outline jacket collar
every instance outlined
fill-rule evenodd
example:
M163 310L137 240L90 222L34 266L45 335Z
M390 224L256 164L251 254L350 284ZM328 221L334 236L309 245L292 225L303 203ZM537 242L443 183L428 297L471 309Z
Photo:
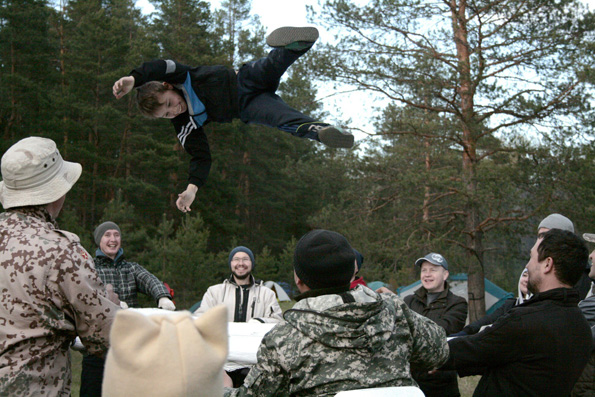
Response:
M6 212L8 213L12 212L19 213L24 215L33 217L39 219L52 225L55 229L59 229L57 222L52 217L47 210L45 205L38 205L34 206L29 206L13 208L7 210Z
M254 285L257 285L262 283L262 280L256 280L252 274L250 276L250 283L244 286L246 287L250 287ZM239 286L235 281L235 280L232 273L229 278L226 281L237 287Z
M428 292L425 288L425 287L422 286L416 290L414 294L421 300L425 302L427 300L427 296ZM437 297L434 301L435 302L447 296L449 291L449 286L448 281L444 281L444 289Z
M338 294L349 291L351 286L349 285L344 286L319 289L309 290L298 295L294 296L294 300L299 301L303 299L321 296L321 295Z
M557 288L538 293L534 295L528 300L524 301L520 306L525 306L537 303L542 301L549 300L557 301L561 303L565 306L571 306L576 307L580 300L579 292L573 288Z
M123 248L120 248L116 256L113 260L110 257L106 256L104 252L99 248L97 248L96 253L95 252L96 257L101 259L105 261L111 262L116 265L119 261L123 259Z

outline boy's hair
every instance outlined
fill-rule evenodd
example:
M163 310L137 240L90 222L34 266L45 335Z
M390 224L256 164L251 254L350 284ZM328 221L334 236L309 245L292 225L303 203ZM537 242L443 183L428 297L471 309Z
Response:
M156 81L150 81L137 88L137 92L136 99L138 108L143 115L148 117L155 118L154 113L163 103L159 101L158 96L168 90L167 89L162 82Z

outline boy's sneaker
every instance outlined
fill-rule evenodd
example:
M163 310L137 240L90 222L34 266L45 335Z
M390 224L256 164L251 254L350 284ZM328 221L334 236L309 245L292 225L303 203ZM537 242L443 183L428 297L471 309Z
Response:
M354 143L354 136L351 134L343 131L341 128L329 125L322 128L318 131L318 137L322 143L329 147L336 148L349 148L353 147Z
M283 48L294 51L302 51L312 46L319 36L318 28L312 27L281 27L270 33L266 40L266 42L269 46L277 48Z

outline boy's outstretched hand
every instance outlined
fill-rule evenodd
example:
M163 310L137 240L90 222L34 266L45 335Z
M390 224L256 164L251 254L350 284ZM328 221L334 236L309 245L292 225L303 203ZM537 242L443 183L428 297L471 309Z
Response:
M191 211L190 206L194 200L198 187L193 184L189 184L185 191L178 195L178 199L176 203L178 209L183 212L187 212Z
M131 91L134 87L135 79L131 76L125 76L116 81L113 86L113 95L118 99L119 99Z

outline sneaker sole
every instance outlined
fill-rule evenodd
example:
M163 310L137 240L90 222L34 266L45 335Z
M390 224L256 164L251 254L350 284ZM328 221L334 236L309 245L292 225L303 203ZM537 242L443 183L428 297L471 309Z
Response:
M349 148L353 147L354 143L354 139L353 135L341 132L338 128L331 126L320 129L318 133L319 138L322 143L329 147L336 148Z
M282 27L275 30L266 38L266 44L272 47L284 47L292 43L301 41L304 42L314 43L318 39L319 35L317 28L313 27Z

